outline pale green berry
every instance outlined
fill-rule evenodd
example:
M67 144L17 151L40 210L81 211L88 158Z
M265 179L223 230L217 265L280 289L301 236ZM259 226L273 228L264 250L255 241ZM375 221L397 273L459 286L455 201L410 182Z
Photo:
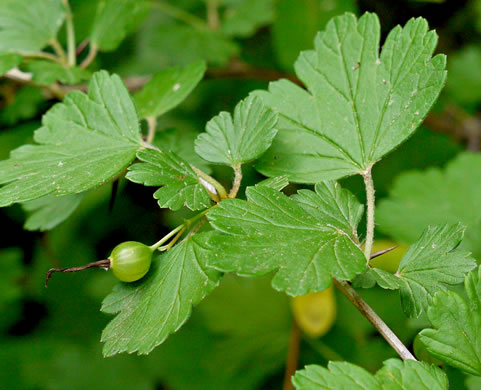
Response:
M116 246L113 250L109 258L110 262L110 268L116 277L123 282L132 282L141 279L148 271L150 267L153 253L153 250L148 246L139 242L131 241L127 241Z

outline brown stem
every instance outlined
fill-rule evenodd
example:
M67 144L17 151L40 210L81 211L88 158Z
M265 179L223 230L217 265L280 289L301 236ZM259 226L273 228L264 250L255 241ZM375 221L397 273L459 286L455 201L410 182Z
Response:
M283 390L293 390L292 377L295 373L297 369L300 351L301 332L297 323L293 319L290 336L287 359L283 386Z
M83 271L83 270L91 268L98 268L109 269L112 262L108 259L104 259L106 260L101 260L87 264L87 265L77 267L61 268L52 268L47 272L45 281L45 285L46 289L48 286L48 282L51 277L53 273L58 272L62 273L73 272Z
M333 279L334 284L360 312L377 330L389 344L398 354L403 360L416 360L416 359L407 348L394 333L377 314L358 294L350 285L348 282L335 279Z
M230 62L227 67L221 68L208 69L206 73L206 78L223 79L257 80L266 81L274 81L283 78L287 79L300 86L304 84L294 75L277 70L254 67L238 59L233 58Z

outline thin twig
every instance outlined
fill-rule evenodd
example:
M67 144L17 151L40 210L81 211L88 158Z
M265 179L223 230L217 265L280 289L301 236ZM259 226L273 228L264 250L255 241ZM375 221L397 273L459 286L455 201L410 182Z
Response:
M96 46L94 44L90 43L89 46L89 51L87 55L84 59L80 65L80 67L84 69L88 67L93 61L97 55L98 50Z
M273 81L284 78L289 80L298 85L303 87L303 83L295 75L277 70L264 68L254 67L234 57L225 68L209 68L206 73L206 78L219 79L229 79L250 80Z
M364 252L367 262L370 258L373 244L374 237L375 215L375 190L373 181L372 176L372 166L370 166L363 174L366 192L367 212L366 238Z
M68 0L63 0L64 5L66 9L66 25L67 41L68 61L68 65L72 66L76 65L76 56L75 39L75 35L72 15L71 8L69 4Z
M234 198L237 196L240 186L242 179L242 168L241 164L237 164L232 166L232 167L234 171L234 178L233 185L228 195L229 198Z
M80 43L76 49L76 54L77 56L81 54L86 47L88 46L90 40L91 39L87 38Z
M389 344L398 354L403 360L411 359L412 360L416 360L415 358L407 348L377 314L358 294L350 285L348 282L335 279L333 279L334 284L360 312L377 330Z
M289 343L286 364L283 386L283 390L293 390L292 377L295 373L297 369L300 352L301 333L299 328L297 324L294 319L292 324Z

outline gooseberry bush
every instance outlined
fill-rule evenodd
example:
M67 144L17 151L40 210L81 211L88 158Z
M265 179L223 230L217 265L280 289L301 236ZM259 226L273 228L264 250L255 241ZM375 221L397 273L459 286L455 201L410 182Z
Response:
M171 388L255 388L287 361L284 389L448 389L448 379L477 388L481 371L481 271L475 259L481 254L481 159L478 153L460 152L444 167L401 174L376 206L375 171L392 152L413 136L436 102L447 80L446 55L434 54L439 37L423 17L412 18L383 35L376 13L334 15L316 35L308 50L297 51L293 74L288 50L281 58L288 72L260 70L234 59L231 77L273 79L268 85L241 87L242 98L229 110L204 119L201 114L193 121L205 123L205 132L192 131L186 118L169 123L169 115L192 102L192 94L212 79L229 77L222 65L239 53L234 37L245 39L272 20L272 1L207 2L207 22L167 2L101 0L77 4L63 0L7 0L0 2L0 70L6 81L44 95L19 103L42 116L31 141L25 136L0 164L0 207L20 204L26 215L25 229L54 232L88 214L87 230L100 236L117 215L131 214L131 224L144 225L147 236L135 233L114 243L98 257L81 234L63 236L64 258L39 263L29 283L41 285L40 273L74 272L90 268L109 269L118 280L111 292L97 286L93 296L105 295L100 309L111 319L101 333L104 358L123 353L147 355L160 348L162 364L149 363L151 372L179 371L177 379L158 374ZM161 39L169 41L176 55L185 56L182 67L159 67L151 77L124 77L122 67L105 67L127 36L139 28L153 7L187 24L175 27L162 24ZM63 279L84 285L91 274L54 276L43 296L62 296ZM137 198L140 204L157 202L158 207L146 213L121 199L130 192L153 192L153 198ZM73 332L101 336L85 322ZM13 122L30 113L7 106ZM109 196L111 213L96 226L99 210L106 210ZM57 245L44 239L44 259ZM410 150L398 162L408 165L416 152ZM192 358L191 344L196 344L203 358ZM102 277L94 282L112 286L113 277ZM1 267L20 269L24 266L14 261ZM369 342L373 330L385 339ZM68 306L76 306L75 294L68 295ZM145 67L156 66L154 56L144 62ZM310 352L299 354L301 339ZM55 103L41 109L45 96ZM362 179L364 189L357 185L353 175ZM210 369L211 380L198 373ZM73 324L82 316L72 311ZM391 303L375 309L384 298ZM140 364L133 357L124 365ZM86 351L87 360L99 353ZM430 156L428 140L423 151Z

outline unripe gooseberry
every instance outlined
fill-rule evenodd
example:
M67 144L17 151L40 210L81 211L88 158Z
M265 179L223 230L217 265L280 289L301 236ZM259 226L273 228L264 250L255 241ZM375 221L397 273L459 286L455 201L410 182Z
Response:
M127 241L116 246L112 251L109 257L110 262L110 268L116 277L123 282L132 282L141 279L148 271L150 267L153 253L153 249L148 246L139 242L131 241Z
M148 271L150 267L153 253L157 247L155 246L150 247L139 242L131 241L127 241L116 246L108 259L96 261L83 266L64 268L52 268L46 273L45 287L47 287L49 279L53 273L58 272L64 273L67 272L76 272L85 270L91 268L102 268L106 270L111 269L114 274L120 281L127 282L133 282L142 278Z

